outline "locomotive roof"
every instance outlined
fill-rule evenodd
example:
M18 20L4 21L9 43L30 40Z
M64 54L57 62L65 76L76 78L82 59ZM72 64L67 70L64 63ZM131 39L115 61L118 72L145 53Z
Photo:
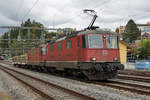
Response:
M81 35L88 34L115 34L115 32L102 30L103 29L89 30L86 29L86 30L77 31L71 34L69 34L65 36L58 38L55 42L49 43L52 44L56 42L58 42L64 40L68 38L70 38Z
M103 29L97 29L95 30L87 30L79 32L78 35L89 34L114 34L116 32L101 30Z
M103 29L97 29L95 30L86 30L78 31L74 33L67 35L66 38L70 38L78 35L91 34L115 34L115 32L102 30Z
M66 35L61 37L56 40L52 40L47 43L50 44L51 44L64 40L68 38L70 38L81 35L88 34L115 34L115 32L102 30L102 29L91 30L85 29L86 30L77 31L71 34ZM31 49L36 48L40 46L43 47L47 45L47 44L40 44L42 45L37 45Z

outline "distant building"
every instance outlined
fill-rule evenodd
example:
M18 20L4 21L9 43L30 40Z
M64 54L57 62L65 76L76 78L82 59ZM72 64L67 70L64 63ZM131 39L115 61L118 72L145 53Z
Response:
M119 28L119 34L122 34L125 30L125 26L119 26L118 30Z
M124 64L127 62L127 44L125 42L121 41L119 41L120 55L120 61L123 65Z
M60 28L57 30L59 34L71 34L71 33L76 31L76 29L74 28Z
M144 33L144 34L137 38L137 40L146 39L150 39L150 34L148 33Z
M120 56L120 61L122 64L126 64L128 62L134 62L135 60L135 58L133 54L138 51L134 50L136 49L132 47L128 44L123 41L119 40Z
M137 26L141 31L141 35L145 34L146 33L150 34L150 22L146 23L148 24L137 24Z
M109 28L100 28L104 31L111 31L111 29Z
M125 30L125 26L120 26L118 27L119 31L120 39L121 41L123 39L122 34L122 32L123 34Z

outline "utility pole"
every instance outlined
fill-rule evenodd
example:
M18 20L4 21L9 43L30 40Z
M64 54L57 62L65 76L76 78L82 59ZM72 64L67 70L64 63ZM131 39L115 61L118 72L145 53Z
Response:
M43 30L42 31L40 38L41 42L41 43L45 43L45 34Z
M24 55L24 45L22 49L23 49L23 52L22 52Z
M30 29L28 29L28 43L30 40Z
M9 44L11 42L10 39L10 29L8 32L8 36Z
M21 35L21 30L19 29L18 41L19 42L21 42L21 36L20 33Z
M9 58L11 58L11 45L10 32L12 30L9 30L8 33L8 45L10 49L9 50Z

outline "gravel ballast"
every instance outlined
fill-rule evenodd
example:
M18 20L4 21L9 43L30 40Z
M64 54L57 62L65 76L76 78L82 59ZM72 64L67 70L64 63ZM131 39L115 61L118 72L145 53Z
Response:
M134 93L126 91L116 89L108 87L107 87L93 84L81 82L78 81L65 78L63 78L55 76L42 73L30 71L29 70L25 70L20 68L9 67L11 66L4 64L0 64L5 66L7 67L12 68L14 69L33 76L34 77L36 77L42 79L46 81L53 82L51 83L57 84L66 88L74 90L77 92L85 94L100 100L150 100L150 96L141 95Z
M20 83L16 80L1 70L0 71L0 83L4 90L9 92L11 96L11 100L40 100L37 98L38 96L28 91L30 89L25 89L25 87Z

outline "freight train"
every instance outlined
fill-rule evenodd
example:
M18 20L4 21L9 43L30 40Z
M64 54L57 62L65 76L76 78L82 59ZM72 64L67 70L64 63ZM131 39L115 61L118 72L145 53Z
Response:
M14 64L18 66L22 66L26 68L39 70L43 71L44 70L51 72L58 72L68 74L66 75L80 76L83 78L90 80L104 80L114 78L118 75L117 74L118 70L123 70L124 66L120 63L120 56L119 51L118 38L117 34L114 33L109 31L104 31L93 26L93 24L97 16L94 16L92 23L89 27L84 30L75 32L71 34L69 34L60 38L55 41L37 46L28 51L28 53L29 54L16 57L13 58Z

